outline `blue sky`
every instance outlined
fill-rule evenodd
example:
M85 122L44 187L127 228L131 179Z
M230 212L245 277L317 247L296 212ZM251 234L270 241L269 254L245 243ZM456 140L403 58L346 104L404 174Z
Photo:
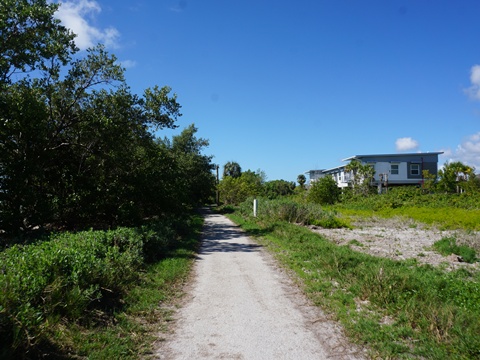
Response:
M169 85L178 96L183 115L178 122L179 130L160 132L159 136L171 136L192 123L198 128L198 136L211 141L204 153L215 156L213 161L221 166L230 161L237 161L244 170L263 170L269 180L283 179L294 182L298 175L312 169L330 168L342 164L342 159L358 154L441 151L440 165L451 160L460 161L480 169L480 0L291 0L155 0L72 0L63 2L57 16L78 35L76 44L83 50L99 42L104 43L126 68L126 78L134 93L141 94L146 87Z

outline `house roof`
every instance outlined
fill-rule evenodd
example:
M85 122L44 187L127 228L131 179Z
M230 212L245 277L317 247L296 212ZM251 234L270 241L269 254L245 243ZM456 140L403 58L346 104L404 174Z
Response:
M328 169L323 170L323 173L335 172L336 170L340 170L346 167L346 165L342 165Z
M439 155L444 153L442 152L420 152L416 153L405 153L385 154L375 154L355 155L347 158L342 160L342 161L346 161L368 157L396 157L415 156L419 157L423 156L434 155Z
M434 160L438 160L438 158L432 158L432 156L437 156L444 153L442 152L419 152L415 153L406 153L384 154L375 154L355 155L344 159L341 161L349 161L354 159L371 158L393 158L418 157L416 158L425 157L430 157L431 161ZM313 173L321 174L325 174L337 172L343 169L347 165L342 165L328 169L314 170L309 170L304 173L310 175Z

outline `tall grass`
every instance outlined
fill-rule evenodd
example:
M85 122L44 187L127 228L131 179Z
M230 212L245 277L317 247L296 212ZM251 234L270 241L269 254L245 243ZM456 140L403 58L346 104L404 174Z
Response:
M369 346L373 352L372 357L389 358L445 358L467 359L480 358L480 275L463 270L454 271L448 273L430 266L418 265L414 260L398 261L375 257L354 251L347 246L338 246L304 228L281 222L258 221L239 212L232 215L232 219L253 233L263 234L258 240L272 250L283 264L293 270L302 281L305 291L314 302L330 313L344 325L347 333L354 341Z
M327 210L323 207L317 204L309 203L299 203L293 200L286 198L281 198L272 200L265 198L258 198L257 220L266 222L277 221L285 221L291 223L305 225L314 225L321 226L325 228L334 228L349 227L348 222L339 218L335 210ZM237 211L246 217L253 217L253 198L251 198L240 204Z

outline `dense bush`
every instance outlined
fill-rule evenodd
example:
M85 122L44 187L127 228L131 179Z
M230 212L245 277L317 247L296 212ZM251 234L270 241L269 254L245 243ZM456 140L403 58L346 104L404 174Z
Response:
M338 187L336 181L330 176L326 176L316 181L310 188L307 197L307 201L319 204L333 204L339 201L341 191Z
M255 172L248 170L235 177L231 176L225 176L218 185L218 189L220 194L220 201L226 205L231 204L237 205L245 201L248 197L255 196L261 196L264 191L264 175L260 172Z
M285 221L291 223L306 225L316 225L331 228L348 227L347 223L337 217L334 211L323 209L319 204L305 203L301 203L285 198L281 198L272 200L264 198L259 198L258 205L257 216L259 220L270 221ZM239 206L239 212L244 216L253 216L252 203L253 205L253 198L249 198Z
M95 309L107 308L112 311L116 302L123 296L127 288L138 278L138 274L145 262L157 259L164 253L175 238L171 226L156 223L137 229L125 228L109 231L87 231L74 234L66 233L55 235L48 240L36 244L24 246L16 245L0 253L1 274L0 283L0 357L8 351L25 352L45 343L61 321L89 321L95 313Z
M293 194L296 186L294 182L290 182L283 180L274 180L272 181L265 182L264 186L264 193L267 198L272 199Z

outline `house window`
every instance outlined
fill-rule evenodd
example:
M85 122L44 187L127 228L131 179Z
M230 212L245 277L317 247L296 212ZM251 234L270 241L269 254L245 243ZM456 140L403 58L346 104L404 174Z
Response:
M399 164L391 164L390 174L394 175L398 175L399 173Z
M410 174L413 175L420 175L420 164L411 164L410 167Z

